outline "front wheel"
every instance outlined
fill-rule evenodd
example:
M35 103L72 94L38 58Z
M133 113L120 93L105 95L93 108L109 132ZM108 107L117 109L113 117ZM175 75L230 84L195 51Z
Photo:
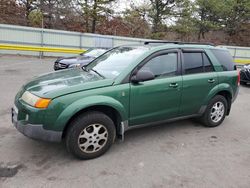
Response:
M225 119L226 113L228 109L228 103L224 96L218 95L217 95L210 101L205 112L201 118L203 124L208 127L215 127L220 125L224 120Z
M112 120L106 115L100 112L96 112L92 111L94 112L89 112L82 114L77 117L70 123L68 131L66 134L66 146L68 151L78 158L83 159L90 159L98 157L105 153L112 145L115 138L115 126Z

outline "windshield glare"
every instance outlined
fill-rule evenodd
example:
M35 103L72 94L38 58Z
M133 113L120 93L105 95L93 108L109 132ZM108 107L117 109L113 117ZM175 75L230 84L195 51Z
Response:
M145 47L119 47L111 50L106 53L93 61L88 67L87 65L87 70L93 69L102 75L106 78L114 78L118 76L124 69L128 67L130 63L141 55L146 51L149 49Z
M106 50L104 49L91 49L89 50L88 50L84 53L80 54L83 56L96 57L97 57L103 54Z

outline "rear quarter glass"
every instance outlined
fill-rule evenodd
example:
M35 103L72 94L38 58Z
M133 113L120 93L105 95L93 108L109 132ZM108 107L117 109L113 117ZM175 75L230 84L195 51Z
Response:
M211 51L218 61L222 67L224 71L231 71L236 70L236 67L232 57L230 53L229 52L229 51L221 49L212 49Z

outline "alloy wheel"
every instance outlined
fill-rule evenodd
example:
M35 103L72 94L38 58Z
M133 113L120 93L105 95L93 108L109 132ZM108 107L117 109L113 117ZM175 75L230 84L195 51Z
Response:
M108 138L108 132L105 126L100 124L92 124L83 129L78 138L78 145L81 150L86 153L94 153L100 150L104 147L107 142Z
M218 123L223 117L225 112L225 107L223 103L221 102L217 102L212 106L210 114L211 119L214 123Z

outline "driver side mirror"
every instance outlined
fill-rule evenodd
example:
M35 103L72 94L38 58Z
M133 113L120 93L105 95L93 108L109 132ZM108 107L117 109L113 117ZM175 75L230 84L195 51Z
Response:
M141 70L139 71L134 75L131 77L131 82L133 83L137 83L145 81L153 80L155 78L154 74L150 71L146 70Z

